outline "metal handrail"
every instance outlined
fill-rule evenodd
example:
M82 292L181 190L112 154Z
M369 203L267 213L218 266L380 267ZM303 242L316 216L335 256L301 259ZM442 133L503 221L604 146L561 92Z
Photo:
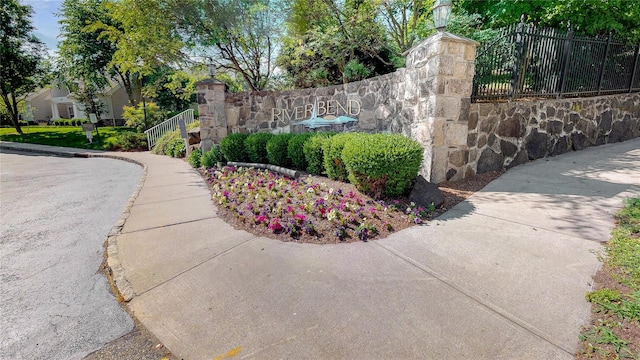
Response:
M194 116L194 109L188 109L176 115L149 129L144 132L147 136L147 144L150 151L160 138L168 132L174 131L178 128L178 124L179 120L184 120L187 126L195 121Z

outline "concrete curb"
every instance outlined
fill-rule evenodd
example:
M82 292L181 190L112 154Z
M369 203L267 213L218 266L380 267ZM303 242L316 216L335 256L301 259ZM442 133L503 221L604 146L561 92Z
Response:
M124 161L136 164L143 168L143 173L137 186L125 207L122 213L108 234L106 242L107 265L110 276L115 286L114 288L127 303L137 295L124 275L124 270L119 260L117 244L117 238L120 234L130 214L130 210L138 196L146 180L148 171L148 167L145 163L123 156L116 155L103 152L93 152L75 151L75 149L70 149L67 151L53 147L49 149L30 147L23 145L13 145L12 143L0 142L0 149L28 152L57 156L85 158L107 158ZM119 294L115 294L117 298Z

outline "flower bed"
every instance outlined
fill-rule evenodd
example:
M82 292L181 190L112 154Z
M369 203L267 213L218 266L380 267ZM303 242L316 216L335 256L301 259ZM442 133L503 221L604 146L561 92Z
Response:
M399 200L383 201L375 201L357 191L354 186L322 178L310 177L294 180L263 170L228 166L219 170L211 169L207 172L215 204L219 207L219 214L238 228L242 228L261 235L287 240L317 243L326 243L360 241L386 237L390 233L424 221L428 215L427 210Z

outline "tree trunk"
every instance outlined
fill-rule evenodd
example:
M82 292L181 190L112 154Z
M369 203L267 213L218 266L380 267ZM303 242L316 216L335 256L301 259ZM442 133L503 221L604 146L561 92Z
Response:
M19 122L17 113L11 112L11 120L16 130L20 135L24 135Z

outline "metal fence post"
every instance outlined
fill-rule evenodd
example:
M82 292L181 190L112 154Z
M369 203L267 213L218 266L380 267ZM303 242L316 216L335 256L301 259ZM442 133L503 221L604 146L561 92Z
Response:
M572 30L569 30L564 44L563 51L563 63L560 76L560 81L557 98L561 98L563 93L564 93L566 80L566 75L571 55L571 50L573 39L574 34Z
M512 72L511 82L510 87L510 100L513 100L519 89L517 89L520 82L520 73L521 61L523 49L523 32L525 25L524 19L526 18L522 13L520 21L516 28L515 49L515 57Z
M629 86L629 93L633 92L632 91L636 76L636 70L638 66L639 62L640 54L640 40L636 45L635 49L634 60L634 64L632 68L632 72L630 81Z
M608 56L611 40L611 34L609 34L605 50L604 57L603 57L599 71L599 77L597 87L597 95L599 96L601 93L602 81L603 81L606 62Z

